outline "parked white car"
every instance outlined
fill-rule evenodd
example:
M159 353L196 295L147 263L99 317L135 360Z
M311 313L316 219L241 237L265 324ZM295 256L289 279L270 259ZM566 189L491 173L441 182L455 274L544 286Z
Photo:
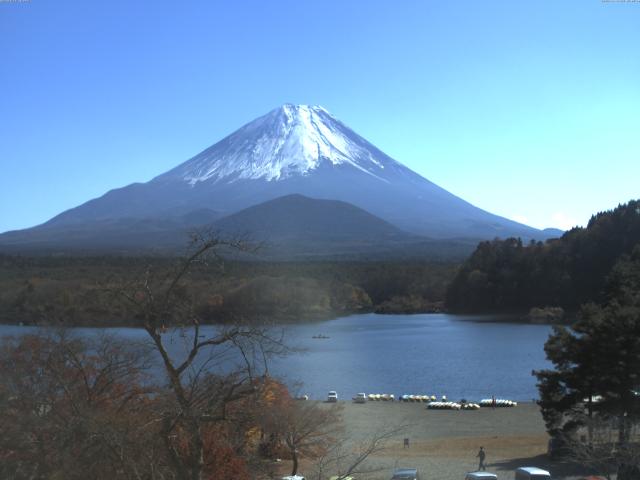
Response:
M477 471L475 472L470 472L466 474L465 479L466 480L497 480L497 476L496 474L484 471Z
M327 401L330 402L337 402L338 400L338 395L336 391L329 391L328 394Z
M521 467L515 470L515 480L551 480L550 472L536 467Z
M355 397L353 397L354 404L355 403L366 403L367 399L367 395L364 393L357 393Z

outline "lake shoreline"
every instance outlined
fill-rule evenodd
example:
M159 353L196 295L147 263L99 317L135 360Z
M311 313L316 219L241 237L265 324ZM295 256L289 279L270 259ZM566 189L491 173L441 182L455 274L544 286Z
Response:
M270 373L290 386L294 394L306 394L315 399L324 399L329 390L337 390L342 398L350 398L359 392L376 393L393 393L397 398L401 395L445 395L450 399L476 401L493 396L518 401L528 401L539 396L531 370L548 368L543 348L550 331L549 326L496 322L489 316L433 314L391 316L369 313L347 316L320 322L297 324L268 324L279 334L284 333L284 342L295 352L288 356L271 358L269 367ZM92 337L104 333L136 342L149 340L146 331L135 325L106 327L82 326L73 329L80 336ZM163 336L173 355L184 356L190 331L181 336L180 328L169 328ZM58 326L28 326L0 325L0 336L18 336L40 331L54 334ZM216 325L200 325L200 335L215 335Z
M570 325L575 319L573 314L567 315L568 320L558 322L552 321L536 321L528 318L528 312L454 312L444 309L435 308L426 310L404 311L379 310L374 308L348 312L334 312L330 315L303 315L302 318L290 316L279 316L267 319L254 319L244 323L252 325L277 326L286 326L305 325L324 322L344 318L368 314L384 316L399 316L434 315L443 314L464 317L469 317L471 322L484 323L526 324L535 325ZM141 325L119 319L107 322L102 320L85 322L61 323L26 320L19 321L0 319L0 326L22 326L50 328L143 328ZM202 322L201 325L220 326L234 324L231 322ZM168 325L169 328L180 328L180 325Z

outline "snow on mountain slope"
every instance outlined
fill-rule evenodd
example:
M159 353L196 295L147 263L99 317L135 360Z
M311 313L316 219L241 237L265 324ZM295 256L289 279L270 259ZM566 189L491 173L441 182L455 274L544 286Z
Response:
M377 155L365 146L366 141L354 133L322 107L314 106L285 104L241 128L215 145L159 178L163 179L179 177L191 185L209 180L214 181L232 182L242 179L263 179L269 181L278 181L297 175L308 175L326 162L336 165L346 164L383 181L385 165L398 163L383 154Z

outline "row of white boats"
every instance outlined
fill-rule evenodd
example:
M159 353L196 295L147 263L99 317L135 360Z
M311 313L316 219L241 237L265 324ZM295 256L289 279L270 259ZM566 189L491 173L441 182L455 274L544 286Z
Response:
M517 406L517 402L511 400L495 398L483 399L478 403L468 402L467 401L455 402L448 401L447 397L444 394L439 402L435 395L410 395L401 395L397 400L405 402L416 402L427 403L429 409L453 409L458 410L462 409L471 410L476 410L482 407L513 407ZM353 400L359 403L363 403L365 398L369 401L396 401L394 394L369 394L359 393Z
M437 401L437 397L434 395L402 395L398 397L398 401L409 402L421 402L426 403L434 401ZM395 395L391 394L369 394L366 396L369 401L395 401L396 399ZM442 402L447 401L447 398L444 394L442 397ZM358 398L362 398L362 394L358 394Z
M493 398L491 399L482 399L479 403L481 407L514 407L518 405L517 402L505 399L499 399Z
M434 401L436 402L430 402L427 406L428 409L449 410L478 410L481 408L479 404L475 403L466 402L462 403L445 401L447 402Z
M405 402L421 402L425 403L430 402L437 401L437 397L434 395L428 396L430 395L402 395L401 400ZM447 401L446 395L443 395L441 398L443 402Z
M384 393L386 394L368 394L366 398L370 401L395 401L395 396L392 394L388 394Z

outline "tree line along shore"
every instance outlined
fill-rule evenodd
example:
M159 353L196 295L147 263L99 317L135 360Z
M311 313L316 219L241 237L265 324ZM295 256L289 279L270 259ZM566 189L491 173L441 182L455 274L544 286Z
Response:
M204 321L211 323L226 323L231 319L279 323L322 320L355 313L375 312L386 313L421 313L442 311L446 287L455 273L457 265L452 263L370 262L337 262L277 263L228 261L223 264L196 265L189 277L190 292ZM131 324L131 320L112 298L113 287L134 281L150 269L157 271L170 270L179 260L166 257L38 257L0 256L0 322L16 324L87 326L119 326Z

